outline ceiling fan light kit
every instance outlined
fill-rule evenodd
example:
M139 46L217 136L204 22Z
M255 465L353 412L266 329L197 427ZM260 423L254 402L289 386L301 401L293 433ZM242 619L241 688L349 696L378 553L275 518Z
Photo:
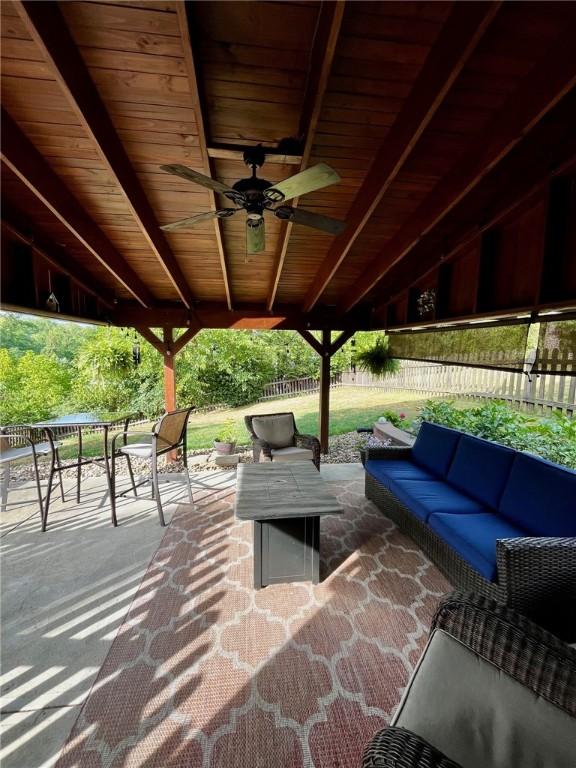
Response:
M231 187L182 165L161 165L162 170L217 192L236 204L235 208L228 207L191 216L161 227L165 231L176 231L215 218L227 218L242 210L246 211L246 238L248 255L265 251L265 212L274 215L279 219L321 230L332 235L340 234L345 227L345 223L313 212L285 205L284 202L339 182L340 178L334 169L322 162L276 184L257 176L256 171L265 163L265 150L259 145L244 151L244 161L252 170L252 176L239 180Z

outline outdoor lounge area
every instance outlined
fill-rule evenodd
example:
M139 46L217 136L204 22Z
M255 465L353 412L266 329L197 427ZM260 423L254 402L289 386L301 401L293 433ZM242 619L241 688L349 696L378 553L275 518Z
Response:
M310 0L46 0L5 0L0 5L2 225L0 344L1 767L15 768L574 768L576 738L576 3Z

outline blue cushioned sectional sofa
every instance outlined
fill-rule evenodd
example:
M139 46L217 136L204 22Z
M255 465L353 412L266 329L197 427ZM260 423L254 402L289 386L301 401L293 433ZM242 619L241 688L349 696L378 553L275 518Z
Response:
M542 624L563 634L576 634L576 472L541 459L449 428L424 422L413 448L368 448L365 454L366 494L428 553L455 586L475 590L512 606L536 619Z

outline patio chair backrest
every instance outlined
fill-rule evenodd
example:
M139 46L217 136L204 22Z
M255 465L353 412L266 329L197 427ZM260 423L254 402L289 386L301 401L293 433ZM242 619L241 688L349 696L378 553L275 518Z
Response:
M178 446L183 440L189 416L193 408L187 408L166 413L155 425L154 432L160 445L158 446L161 450L167 447Z
M249 415L245 416L245 424L253 439L261 439L268 443L272 446L278 448L294 445L295 436L297 433L297 429L293 412L283 412L279 413Z

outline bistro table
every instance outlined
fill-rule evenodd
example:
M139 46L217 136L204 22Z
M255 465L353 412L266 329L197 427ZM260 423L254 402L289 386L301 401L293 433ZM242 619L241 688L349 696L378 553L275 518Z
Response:
M58 434L77 432L77 457L75 461L63 464L55 462L55 454L52 450L52 455L46 500L44 506L42 530L46 530L47 521L53 478L56 473L71 468L77 468L76 501L80 503L81 483L81 467L90 464L98 464L104 467L110 496L112 492L111 484L110 461L108 438L109 430L116 426L121 426L125 432L134 414L107 413L95 412L83 412L63 416L35 424L34 426L47 430L48 439L53 443ZM102 430L103 440L103 455L91 457L83 456L83 437L81 432L85 429L97 429ZM112 510L112 522L115 527L117 522L114 510ZM130 478L134 486L134 480L131 467L129 466Z

